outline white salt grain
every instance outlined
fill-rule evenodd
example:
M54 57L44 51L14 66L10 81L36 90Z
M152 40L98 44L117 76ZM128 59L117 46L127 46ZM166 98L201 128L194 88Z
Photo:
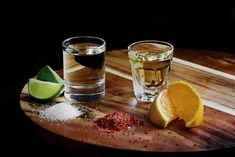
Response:
M41 117L50 121L64 121L73 119L81 115L83 113L77 109L79 108L77 108L67 103L63 103L65 102L57 104L56 104L48 108L43 111L40 112Z

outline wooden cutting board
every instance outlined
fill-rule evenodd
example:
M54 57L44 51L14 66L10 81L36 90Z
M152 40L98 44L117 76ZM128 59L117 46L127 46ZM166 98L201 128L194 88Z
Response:
M85 118L78 118L64 122L51 122L40 118L38 113L43 110L46 106L64 101L64 97L62 96L51 102L41 102L34 99L30 98L26 84L22 92L20 98L20 104L22 109L29 118L42 127L52 132L74 140L92 144L114 148L133 150L167 152L190 151L200 151L235 147L235 76L208 68L179 59L175 58L172 65L171 77L170 81L183 80L190 82L201 94L205 108L204 121L199 127L189 128L184 127L184 122L179 120L174 121L165 129L161 129L151 123L148 118L148 110L151 104L144 104L138 103L134 97L133 92L130 67L126 50L119 50L107 53L106 84L106 94L104 99L97 102L84 105L76 104L79 107L87 108L91 111L89 116ZM97 117L101 117L107 114L116 111L121 111L135 116L140 120L144 121L145 125L141 129L137 128L113 133L107 133L94 129L94 121ZM62 70L57 72L62 75Z

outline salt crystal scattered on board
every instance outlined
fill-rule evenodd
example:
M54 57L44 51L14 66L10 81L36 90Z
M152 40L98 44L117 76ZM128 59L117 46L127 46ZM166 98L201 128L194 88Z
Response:
M83 114L82 113L82 112L77 109L76 107L64 102L63 102L54 105L40 112L40 115L41 117L50 121L64 121L73 119Z

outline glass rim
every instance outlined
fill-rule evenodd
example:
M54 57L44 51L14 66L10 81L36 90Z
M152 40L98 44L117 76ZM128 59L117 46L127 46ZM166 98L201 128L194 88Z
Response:
M100 41L103 43L99 46L92 46L88 48L85 49L101 49L105 47L106 45L106 44L105 40L99 37L93 36L74 36L66 39L62 42L62 46L66 49L70 49L76 51L80 50L78 49L74 49L76 48L68 47L70 46L65 44L65 43L71 40L76 39L83 39L81 38L88 39L95 39ZM92 43L91 41L90 43Z
M166 53L173 52L174 48L175 47L171 44L167 42L158 40L140 40L142 41L137 41L133 43L128 46L128 51L142 52L142 50L134 50L131 48L135 45L143 43L157 43L167 45L172 49L169 50L161 53Z

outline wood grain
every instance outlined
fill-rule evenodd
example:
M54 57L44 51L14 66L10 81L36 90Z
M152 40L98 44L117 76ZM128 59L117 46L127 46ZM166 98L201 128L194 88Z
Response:
M209 50L197 49L190 49L176 48L175 53L174 51L174 56L181 59L195 63L211 68L228 73L235 75L235 55L230 53L220 52L213 51Z
M176 62L172 64L171 81L178 80L185 80L193 84L198 90L205 101L205 115L203 123L199 127L193 128L185 128L183 121L177 120L173 121L166 129L161 129L151 124L148 118L148 110L151 104L138 103L134 97L133 93L131 77L130 65L128 61L126 50L120 50L107 53L107 58L106 91L106 95L104 99L100 101L88 104L73 104L79 107L88 109L91 111L88 118L78 118L64 122L50 122L39 117L38 113L45 108L45 104L56 103L64 101L63 95L52 102L40 102L29 97L27 89L27 85L23 88L20 98L20 104L22 109L26 114L30 118L36 123L42 127L52 132L74 140L92 144L121 149L149 151L167 152L190 151L197 151L217 149L235 147L235 116L233 115L235 107L235 81L222 76L220 76L198 69L192 68ZM144 121L145 125L137 128L132 128L124 132L108 133L97 131L94 127L94 119L115 111L121 111L135 116L140 120ZM212 102L219 105L215 110L212 105L206 104ZM225 113L225 109L221 106L231 109L231 114Z

